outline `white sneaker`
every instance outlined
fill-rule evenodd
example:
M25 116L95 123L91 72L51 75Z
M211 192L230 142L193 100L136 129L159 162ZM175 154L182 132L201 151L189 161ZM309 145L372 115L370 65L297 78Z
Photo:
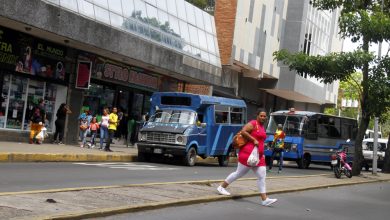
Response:
M222 195L227 195L227 196L231 195L226 189L221 186L218 186L217 191L218 189L218 192Z
M92 145L91 147L92 149L95 148L95 145Z
M266 200L262 201L261 204L261 205L265 206L269 206L274 203L277 202L277 199L271 199L267 197Z

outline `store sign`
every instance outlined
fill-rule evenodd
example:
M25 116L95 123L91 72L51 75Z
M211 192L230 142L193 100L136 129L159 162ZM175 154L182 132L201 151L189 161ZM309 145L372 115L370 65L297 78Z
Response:
M4 27L0 27L0 64L3 68L31 75L62 81L66 81L66 76L64 62L65 58L66 48L62 46L58 45L42 40L33 37Z
M90 54L82 54L79 56L79 60L91 61L93 66L92 73L92 77L98 79L105 79L111 81L115 81L123 84L123 83L127 84L128 83L142 86L150 88L157 90L158 88L158 77L143 73L144 71L143 69L135 67L123 65L119 63Z

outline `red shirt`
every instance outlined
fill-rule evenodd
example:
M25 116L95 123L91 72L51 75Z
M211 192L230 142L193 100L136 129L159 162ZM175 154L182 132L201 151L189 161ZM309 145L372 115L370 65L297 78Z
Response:
M92 131L96 131L99 127L99 125L96 121L96 123L91 122L90 126L90 130Z
M258 120L253 120L248 123L251 123L253 127L253 131L249 134L256 139L259 143L258 149L259 153L259 157L260 161L257 166L266 166L264 154L264 142L266 138L266 133L264 128L261 124L256 121ZM254 147L254 143L252 141L248 141L246 145L245 145L239 150L238 157L239 162L244 165L247 166L247 161Z

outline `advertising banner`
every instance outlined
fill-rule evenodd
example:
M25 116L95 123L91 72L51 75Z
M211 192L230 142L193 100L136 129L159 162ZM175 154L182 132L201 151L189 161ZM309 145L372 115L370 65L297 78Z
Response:
M2 68L43 78L55 80L61 82L66 82L65 62L64 64L66 53L66 47L61 46L56 44L32 37L32 36L6 28L0 26L0 65Z

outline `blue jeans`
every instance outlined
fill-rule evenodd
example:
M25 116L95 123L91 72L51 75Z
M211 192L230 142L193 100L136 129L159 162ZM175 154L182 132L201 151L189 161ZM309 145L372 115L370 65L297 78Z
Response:
M104 146L103 145L103 141L106 139L108 139L108 128L106 127L102 127L104 126L100 127L100 147L102 150Z
M80 128L80 139L82 143L82 145L85 145L86 144L86 140L87 132L89 130L81 130Z
M274 158L276 154L279 154L279 170L282 170L283 164L284 149L278 148L274 148L272 152L272 154L270 160L269 168L271 171L273 164Z

